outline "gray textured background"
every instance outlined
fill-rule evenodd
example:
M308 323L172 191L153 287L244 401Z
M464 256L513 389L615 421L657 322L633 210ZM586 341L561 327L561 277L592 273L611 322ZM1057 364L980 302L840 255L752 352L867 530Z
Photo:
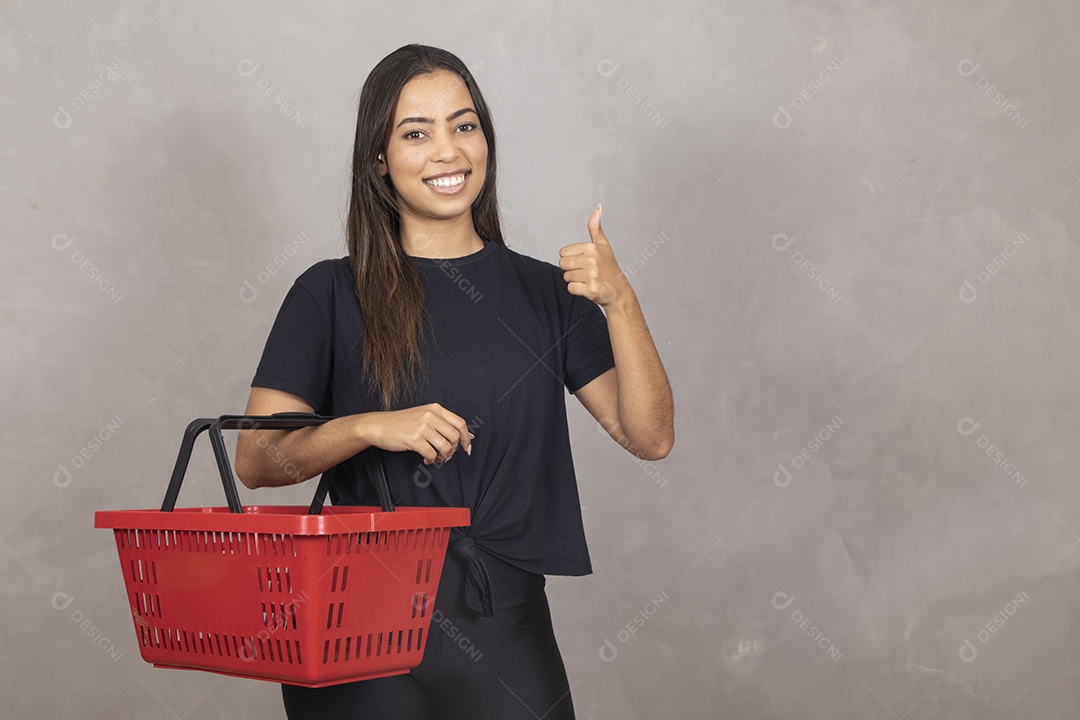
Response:
M510 247L556 263L560 246L587 240L586 217L602 200L605 230L641 301L676 394L677 444L667 460L643 465L608 439L579 404L567 396L594 575L548 580L555 622L580 718L1060 718L1077 716L1079 511L1075 478L1080 324L1077 320L1078 8L1074 3L904 0L651 3L242 3L164 0L132 4L39 2L0 8L3 119L0 172L5 279L2 318L6 499L0 511L4 717L161 718L284 717L276 685L152 667L140 660L111 534L92 528L94 510L158 505L185 424L194 417L242 411L268 329L292 280L315 261L346 254L341 231L359 88L381 57L408 41L448 47L470 65L491 105L499 138L501 195ZM207 445L202 445L182 505L221 505ZM308 487L243 493L246 502L285 503L310 495Z

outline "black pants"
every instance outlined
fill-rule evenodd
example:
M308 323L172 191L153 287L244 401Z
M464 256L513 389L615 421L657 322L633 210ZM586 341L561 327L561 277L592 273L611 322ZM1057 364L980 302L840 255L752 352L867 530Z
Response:
M422 663L407 674L318 688L281 685L288 720L366 720L370 718L393 718L397 720L533 720L575 720L573 705L565 669L553 630L546 592L541 592L525 603L496 611L492 617L475 616L446 618L434 613Z

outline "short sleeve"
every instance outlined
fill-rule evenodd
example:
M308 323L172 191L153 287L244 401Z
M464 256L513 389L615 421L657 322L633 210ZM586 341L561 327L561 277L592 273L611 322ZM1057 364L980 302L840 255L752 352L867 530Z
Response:
M331 329L325 313L310 290L298 281L291 288L284 299L268 337L262 356L251 385L282 390L306 400L317 413L328 398L331 379L333 357Z
M569 293L564 282L562 289L570 298L570 310L569 327L563 344L564 350L564 374L565 384L570 393L575 393L594 379L615 366L606 317L599 305L585 297Z

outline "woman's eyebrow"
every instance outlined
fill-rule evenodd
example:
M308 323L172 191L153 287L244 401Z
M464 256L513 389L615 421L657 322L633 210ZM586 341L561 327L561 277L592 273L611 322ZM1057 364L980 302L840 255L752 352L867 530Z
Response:
M400 127L409 122L434 123L433 118L419 117L408 117L400 121L397 127ZM469 106L455 111L446 118L447 122L451 121L457 117L469 112L477 112Z

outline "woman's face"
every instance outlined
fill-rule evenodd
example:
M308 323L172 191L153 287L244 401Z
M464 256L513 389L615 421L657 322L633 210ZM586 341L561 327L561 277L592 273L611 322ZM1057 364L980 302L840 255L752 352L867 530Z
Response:
M433 73L414 76L402 89L396 107L384 161L378 163L379 175L390 175L401 213L436 219L449 219L471 212L472 205L480 193L485 180L488 146L467 86L455 73L440 69ZM432 179L441 184L454 183L446 187L432 186Z

